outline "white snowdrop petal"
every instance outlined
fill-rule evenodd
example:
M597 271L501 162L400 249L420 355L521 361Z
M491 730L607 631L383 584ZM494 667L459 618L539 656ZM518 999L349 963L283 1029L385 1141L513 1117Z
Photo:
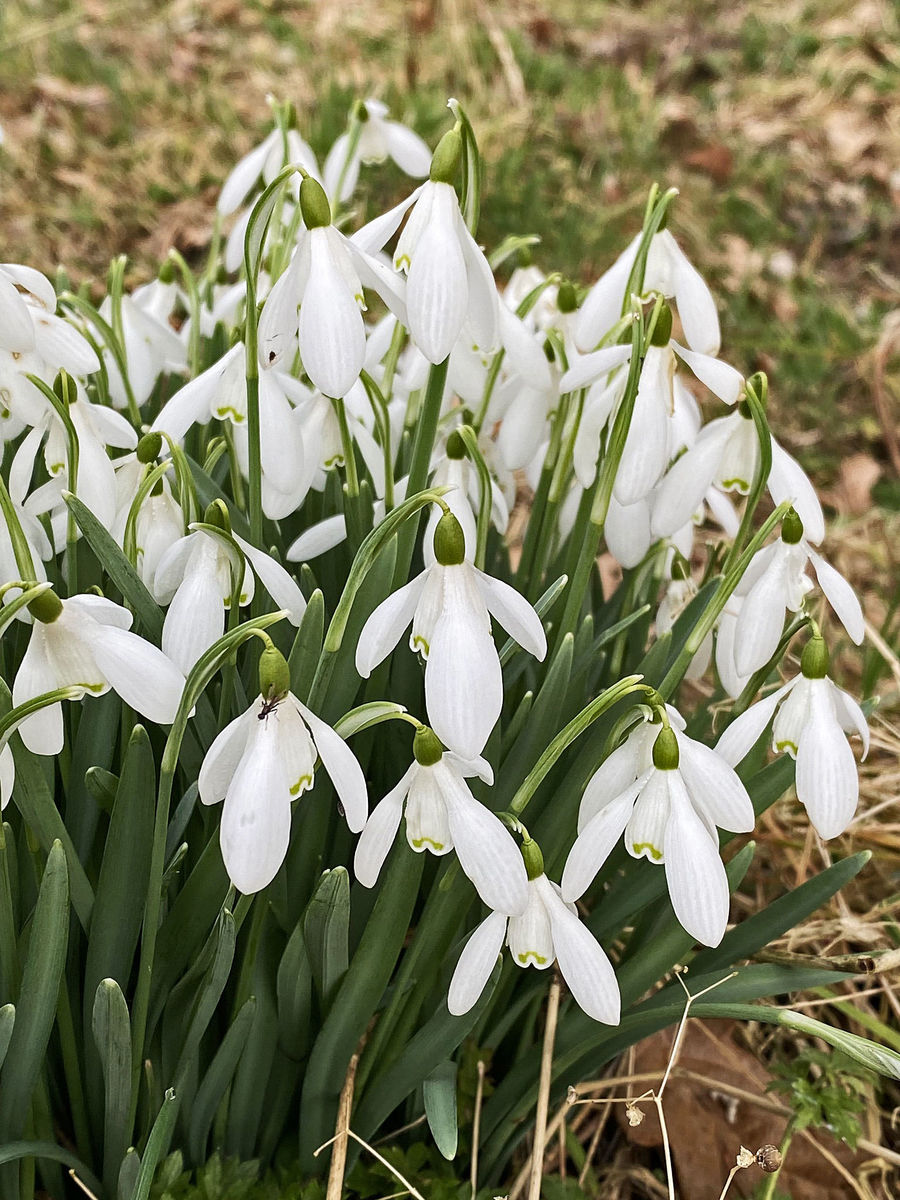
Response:
M851 695L834 685L832 685L832 697L835 707L838 720L843 730L848 733L856 733L861 737L863 746L863 760L868 756L870 741L870 734L867 720L861 707Z
M479 756L500 714L502 706L502 673L496 648L490 634L481 624L466 619L467 614L445 613L434 632L425 671L425 699L431 726L445 745L465 758Z
M425 185L421 185L391 210L375 218L353 234L350 239L357 248L369 254L374 254L382 249L398 229L406 213L419 198Z
M288 619L295 627L299 627L306 608L306 602L298 585L292 576L271 556L258 549L237 534L233 534L235 540L242 550L266 590L279 609L285 610L288 614Z
M162 641L163 652L186 676L199 658L224 633L225 611L216 575L204 570L193 570L187 574L175 593L167 611L163 626Z
M578 830L579 834L599 811L626 790L650 765L648 751L654 736L643 724L630 733L626 740L607 757L589 780L582 797L578 818Z
M405 173L415 178L423 178L429 174L432 154L430 149L421 137L403 124L393 121L383 121L382 128L388 154Z
M337 232L331 227L313 229L308 236L310 251L309 275L301 304L298 331L300 352L304 369L314 384L325 396L342 399L357 380L365 358L365 331L358 298L353 294L335 256L340 253L350 254L336 245L328 235Z
M124 630L131 629L134 617L127 609L105 597L89 593L72 596L65 601L65 610L70 613L80 613L103 625L112 625Z
M730 430L727 417L720 423L711 423L693 446L670 467L654 496L651 529L655 537L670 537L691 519L700 506L715 477Z
M373 290L379 295L395 318L402 324L408 325L408 317L406 299L407 284L405 278L373 255L365 254L351 239L346 242L353 264L362 285Z
M800 464L772 437L772 464L767 484L773 502L777 506L786 501L790 501L803 522L805 539L817 546L825 538L825 522L821 504L813 486Z
M238 208L260 176L266 159L275 142L276 138L280 139L280 131L273 130L265 140L240 159L226 178L217 201L217 210L221 216L228 216Z
M331 727L291 694L288 701L295 704L308 727L324 767L331 779L343 808L348 827L353 832L360 832L365 824L368 812L368 800L365 779L359 763L347 744Z
M806 808L811 822L821 837L827 840L837 836L847 828L857 808L859 796L859 780L854 756L837 719L828 686L830 681L824 679L810 681L810 707L808 719L799 739L796 767L796 789L798 798Z
M9 277L9 270L0 269L0 314L3 318L0 322L0 348L14 353L22 353L32 350L35 344L35 335L34 326L29 308ZM55 293L52 305L55 309Z
M475 577L486 607L491 614L516 642L540 661L544 659L547 649L546 635L540 618L531 604L512 586L475 568Z
M210 409L224 376L233 362L243 357L243 343L238 342L217 362L180 388L165 404L151 426L151 431L165 432L176 441L181 441L194 423L205 424L210 418Z
M673 340L671 344L677 355L684 361L694 374L714 395L727 404L732 405L738 402L744 386L744 378L737 369L713 356L688 349Z
M615 262L592 287L576 317L574 335L575 345L582 351L591 351L621 316L625 290L636 255L640 239L638 234Z
M764 573L753 585L745 597L737 621L735 632L735 665L739 674L747 676L764 666L775 653L783 629L786 604L784 571L780 563L772 562Z
M175 542L162 556L157 566L152 587L154 597L158 603L165 605L169 603L183 580L191 558L203 534L198 532L192 532Z
M561 881L563 900L573 903L583 895L622 836L631 814L641 783L637 780L625 791L604 805L581 829L567 858Z
M51 312L41 313L36 311L33 315L34 325L35 347L40 355L55 368L64 369L75 376L94 373L100 369L100 362L95 351L86 338L67 321Z
M859 599L851 585L835 568L819 555L810 549L809 554L820 587L826 598L854 643L860 646L865 636L865 620Z
M669 777L670 817L665 834L666 855L665 864L667 886L676 917L687 932L704 945L717 946L721 941L727 924L730 901L727 878L717 844L692 806L677 771L666 772Z
M95 660L112 687L122 699L144 717L159 724L168 725L174 721L184 688L185 676L162 651L137 635L113 626L104 626L101 634L93 635L91 643Z
M667 349L650 346L644 361L631 420L616 478L614 489L617 500L623 505L634 504L647 498L651 490L663 475L668 462L668 416L672 401L672 372L673 356Z
M295 350L299 322L298 309L309 270L309 237L307 233L302 238L290 264L272 287L263 305L258 324L258 348L260 364L265 367L276 367L287 355Z
M417 242L408 271L407 308L410 333L416 345L429 362L436 364L448 357L459 334L466 316L469 294L467 263L457 236L458 204L455 193L449 184L434 184L430 217Z
M253 894L267 886L276 875L287 853L290 835L291 815L290 802L284 769L277 753L277 738L262 722L247 747L226 794L220 825L220 840L225 867L234 886L244 894Z
M528 900L528 882L523 858L510 833L497 816L474 798L466 785L443 759L432 769L447 808L450 831L461 867L489 908L511 915L523 912Z
M525 324L521 319L504 304L499 306L499 330L501 342L506 352L506 365L528 383L529 387L536 390L552 388L552 377L549 363L543 349L542 342Z
M467 330L471 332L475 343L482 352L494 351L498 346L499 299L493 273L483 252L470 233L457 206L456 211L456 223L459 240L466 266L468 286L467 311L465 323Z
M448 993L448 1008L452 1015L459 1016L469 1011L479 999L490 977L502 948L507 925L507 918L504 913L494 912L476 928L463 949L452 977Z
M560 380L559 390L562 394L580 389L602 378L615 368L629 361L631 357L632 348L630 344L609 346L575 358Z
M14 681L12 691L13 706L18 706L38 696L54 690L60 685L48 653L44 628L36 622ZM18 731L26 748L33 753L44 755L59 755L64 745L64 731L62 705L57 703L43 708L19 724Z
M411 623L428 575L426 570L386 598L369 616L360 634L355 656L356 668L362 678L368 678L374 670L395 647L407 626Z
M544 878L543 896L550 921L555 952L560 971L574 998L585 1013L593 1019L611 1025L617 1025L620 1019L621 1005L620 992L613 968L602 948L590 932L553 891L548 881Z
M418 764L413 763L398 783L373 809L358 840L354 857L354 875L363 886L370 888L375 886L378 876L396 837L403 811L403 804L412 781L418 769Z
M15 781L15 764L11 748L7 744L0 752L0 810L6 807L11 797Z
M765 698L752 705L731 722L720 737L715 747L715 753L727 763L734 767L738 765L746 756L771 722L778 705L796 681L791 681Z
M671 266L675 300L685 337L692 350L707 355L717 355L721 339L718 315L712 294L697 270L691 264L670 234L671 242Z
M249 736L255 727L253 722L257 721L261 702L257 700L242 714L230 722L216 737L205 754L198 777L198 789L201 802L208 805L220 802L224 799L231 781L245 751Z
M732 832L751 832L754 827L755 819L752 802L746 789L730 764L715 750L683 734L676 734L680 755L679 770L695 805L705 810L717 826Z
M622 504L614 492L611 497L604 531L608 549L621 565L626 568L634 567L644 558L652 543L650 497L645 497L632 504Z
M345 540L347 535L346 520L343 514L337 514L309 527L292 543L285 554L287 561L308 562L332 549Z

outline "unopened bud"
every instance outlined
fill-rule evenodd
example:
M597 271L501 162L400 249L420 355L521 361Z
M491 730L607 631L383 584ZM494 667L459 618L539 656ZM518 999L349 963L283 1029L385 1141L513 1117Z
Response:
M544 873L544 862L542 853L538 843L529 838L522 842L521 850L529 882L538 878Z
M60 370L55 378L53 386L53 390L55 394L67 407L73 404L77 398L77 388L74 378L64 370Z
M230 518L226 504L222 499L216 499L209 504L206 509L204 515L204 521L230 535L231 533L231 525Z
M680 759L676 735L670 727L663 727L657 736L653 746L652 757L654 767L659 770L674 770L678 768Z
M795 510L790 508L782 521L781 530L781 538L782 542L789 545L793 545L799 543L803 537L804 529L803 524L801 519Z
M801 671L804 678L815 680L825 678L828 672L829 664L829 653L824 640L820 634L814 634L804 648L801 658Z
M448 511L440 518L435 529L433 542L435 558L438 563L443 566L460 565L465 561L465 536L458 520L453 513Z
M430 170L430 181L453 184L459 168L462 152L462 141L459 132L454 129L444 134L434 152Z
M353 114L356 120L362 123L369 121L369 112L364 102L358 99L355 104Z
M259 662L259 679L260 693L264 700L269 701L282 699L290 690L291 679L289 666L284 656L271 642L262 651Z
M428 726L420 725L415 732L413 743L413 752L417 763L421 766L431 767L441 761L444 751L444 747L435 733Z
M671 309L664 303L660 309L651 339L651 344L656 347L666 347L671 339L673 321Z
M308 174L302 180L299 193L301 212L305 226L309 230L330 225L332 220L331 207L327 196L321 185Z
M160 282L167 285L173 283L175 279L175 263L170 259L165 259L161 265L158 276Z
M28 604L28 610L34 619L45 624L51 624L57 620L64 610L62 602L53 590L47 590Z
M577 297L574 285L570 281L566 280L559 285L557 293L557 308L562 313L570 313L575 311L577 307Z
M446 451L448 459L460 460L466 457L466 447L461 435L457 429L454 429L448 437L446 445Z
M139 462L145 465L152 463L158 458L162 448L162 435L155 431L143 435L139 441L136 450L136 456Z

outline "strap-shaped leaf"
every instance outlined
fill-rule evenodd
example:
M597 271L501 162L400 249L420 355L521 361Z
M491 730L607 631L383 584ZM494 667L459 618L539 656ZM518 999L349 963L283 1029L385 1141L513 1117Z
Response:
M25 1126L32 1095L40 1072L55 1017L68 939L69 909L68 875L64 850L60 842L54 842L45 865L31 927L17 1006L17 1013L0 1079L0 1145L19 1137ZM7 1179L0 1190L14 1194Z
M306 702L322 649L324 637L325 606L323 592L317 588L310 595L288 659L292 691L301 701Z
M64 492L63 497L78 526L102 567L126 600L151 638L158 643L161 636L164 614L134 568L108 531L80 499L69 492Z
M327 1012L336 989L348 969L349 959L348 939L349 933L350 905L349 875L346 868L338 867L324 872L320 879L303 919L304 937L314 984L322 1009Z
M179 1106L179 1101L174 1090L170 1088L166 1091L163 1103L154 1121L141 1162L140 1167L131 1200L148 1200L150 1190L157 1167L166 1152L176 1120Z
M189 1146L193 1160L199 1162L206 1161L209 1132L219 1106L232 1079L245 1047L257 1006L256 997L250 996L242 1006L216 1052L191 1104L189 1132Z
M452 1060L437 1065L423 1082L423 1096L426 1118L438 1149L445 1159L451 1160L455 1157L458 1140L457 1093L457 1064Z
M0 1007L0 1068L2 1068L7 1053L15 1022L15 1007L11 1002Z
M91 1020L93 1037L101 1061L104 1083L104 1103L103 1174L105 1186L109 1195L115 1194L121 1164L130 1140L129 1117L131 1102L131 1058L132 1054L130 1020L127 1004L121 989L115 979L108 978L101 981L96 990Z
M279 963L276 984L277 1004L279 1024L279 1044L282 1051L289 1059L300 1060L305 1053L308 1041L312 998L312 975L304 936L303 921L299 920L290 938Z

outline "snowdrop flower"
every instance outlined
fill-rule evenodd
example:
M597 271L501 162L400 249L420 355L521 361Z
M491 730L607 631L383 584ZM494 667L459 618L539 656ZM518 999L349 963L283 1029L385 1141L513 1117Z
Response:
M54 287L44 275L32 268L20 264L4 263L0 265L0 349L19 355L32 351L54 373L62 368L75 376L93 373L99 369L100 363L94 350L81 334L64 318L56 315L56 295ZM32 373L43 375L41 370Z
M224 633L226 609L230 606L232 595L233 550L227 538L206 530L192 527L190 532L169 548L159 561L153 583L153 592L158 602L168 607L163 626L162 643L164 651L186 675L201 656ZM287 611L290 622L299 627L306 605L298 585L283 567L267 554L256 548L229 529L222 529L237 545L242 553L239 603L243 606L250 602L254 593L254 571L277 605ZM214 503L207 511L206 523L222 526L227 517Z
M57 688L78 687L91 696L101 696L112 688L129 705L151 721L169 725L175 718L184 685L184 675L161 650L129 631L133 620L131 612L103 597L87 594L61 600L50 590L28 605L34 620L30 640L13 685L12 696L15 707ZM43 755L59 755L64 743L62 704L54 703L26 718L18 728L28 750Z
M157 567L162 557L185 533L184 515L180 505L172 494L168 478L163 477L143 500L135 519L136 570L148 588L152 589ZM150 464L158 457L162 444L160 433L149 433L139 442L136 454L116 462L117 512L110 530L118 545L124 548L125 535L128 518Z
M588 784L581 802L577 838L568 857L562 879L562 896L567 901L574 901L583 895L623 834L627 851L633 857L665 864L666 880L675 915L688 933L707 946L718 945L726 929L730 893L720 853L716 826L736 832L750 832L755 824L752 804L744 786L723 756L687 736L673 709L670 726L641 725L607 758Z
M123 346L128 381L137 406L145 404L162 373L183 374L187 369L186 349L177 333L166 321L158 319L153 313L152 306L156 298L154 292L122 296L120 301ZM128 403L128 393L117 361L107 347L102 353L107 372L110 397L115 408L124 409ZM112 323L112 300L108 295L101 304L100 315L108 322Z
M502 669L490 626L491 613L523 648L542 661L546 653L546 637L540 619L530 604L514 588L485 574L465 558L465 538L458 520L448 511L438 523L434 538L435 562L376 608L362 629L356 651L356 670L365 679L391 651L412 621L411 647L425 656L425 698L431 726L444 745L467 761L479 756L501 712L503 695Z
M75 397L68 405L68 413L74 427L78 443L78 481L68 480L68 435L62 421L46 399L42 396L43 414L20 444L10 468L9 483L11 496L23 502L29 488L37 453L43 442L44 463L51 480L32 496L32 511L39 513L61 502L61 492L65 486L74 491L102 524L112 526L116 510L116 481L114 465L107 454L107 447L132 450L137 446L138 436L123 415L106 406L91 403L80 384L70 393Z
M474 558L477 538L477 512L480 505L481 483L477 470L467 456L467 450L457 430L452 430L447 439L444 455L438 459L430 478L430 487L450 487L444 498L446 504L459 522L464 534L467 558ZM509 523L509 509L501 489L492 476L491 481L492 497L491 514L492 523L501 535L505 533ZM436 506L429 514L423 541L423 556L427 566L434 562L433 539L441 513Z
M331 209L323 188L309 175L300 185L300 204L305 225L290 265L272 288L264 304L259 325L260 364L276 367L298 343L304 370L317 389L330 398L343 398L358 379L366 357L366 334L361 310L365 307L363 287L373 288L399 320L406 324L405 289L403 280L331 225Z
M357 832L365 825L367 810L366 784L361 767L344 740L290 691L290 677L286 660L270 643L260 658L260 694L243 714L230 722L214 740L203 761L198 780L200 800L208 806L225 800L220 827L220 842L226 870L236 889L250 895L269 885L287 855L290 833L292 802L314 786L314 769L317 757L332 780L350 830Z
M729 725L716 744L716 753L735 766L744 758L773 719L773 747L778 752L786 752L796 759L796 792L818 834L825 840L839 835L849 824L858 806L859 784L853 753L843 733L857 733L862 738L864 759L869 750L869 731L865 717L857 702L828 678L828 653L822 638L816 633L805 646L801 659L801 674L746 710Z
M773 543L757 552L735 590L741 602L734 630L734 663L738 675L746 677L765 665L776 651L784 624L785 610L796 612L802 608L805 596L813 587L812 580L805 574L807 563L811 564L823 593L855 644L860 645L865 633L865 623L859 600L843 576L812 549L803 536L803 524L796 512L790 510L782 523L781 536Z
M220 216L227 216L236 211L259 181L266 185L273 181L285 164L290 163L302 168L315 179L319 179L318 165L314 153L295 128L284 130L277 127L272 129L263 141L240 159L226 178L219 196L216 207Z
M689 519L711 487L747 495L759 468L759 441L749 408L743 402L735 412L709 422L700 432L693 445L669 469L659 489L652 522L654 534L658 537L668 536ZM816 544L823 540L825 532L824 515L812 485L797 461L772 437L772 467L766 484L775 506L790 500L803 522L808 540Z
M436 735L426 726L419 726L414 737L414 761L403 777L373 810L358 843L354 860L354 874L365 887L373 887L396 835L405 808L406 836L412 850L443 855L455 849L464 873L470 878L483 902L491 908L509 914L522 913L528 901L527 877L523 861L513 838L497 816L474 798L464 779L476 774L489 784L494 781L490 765L482 757L469 762L444 749Z
M260 446L263 510L270 519L279 520L296 510L309 489L311 472L305 460L302 432L288 396L294 382L276 371L263 369L259 375ZM228 421L235 431L235 441L245 478L249 473L249 464L246 460L247 438L246 348L239 340L221 359L181 388L168 400L151 426L151 431L165 431L174 440L181 441L192 426L213 419Z
M717 355L720 344L720 329L715 303L709 289L668 230L663 230L652 238L647 259L643 288L644 293L657 292L666 297L674 298L686 340L691 349L703 355ZM590 290L579 313L575 328L575 341L581 351L591 351L622 314L625 292L640 242L640 234Z
M645 497L662 476L676 449L671 443L669 418L674 414L676 405L674 382L676 358L683 360L700 380L719 398L730 405L736 403L743 385L743 378L735 369L715 358L688 350L670 339L672 320L671 310L663 306L643 362L630 425L615 483L615 493L621 504L632 504ZM580 424L575 447L575 469L582 486L589 487L595 475L602 429L612 421L624 394L627 376L621 368L631 360L631 344L609 346L576 360L562 378L559 389L566 393L590 384L599 385L598 391L591 389Z
M324 167L324 182L326 191L333 201L343 204L347 203L355 190L361 163L380 163L389 157L405 173L415 178L428 176L432 158L430 149L419 136L402 123L387 119L388 108L381 100L369 99L357 106L356 117L360 124L358 139L351 153L350 136L346 131L338 137L328 154Z
M535 842L526 842L523 846L529 876L527 905L521 914L510 916L501 911L492 912L475 930L463 949L451 980L448 996L449 1012L461 1016L474 1006L484 989L505 941L517 966L545 970L555 962L577 1003L591 1018L610 1025L618 1025L621 1008L620 993L613 968L599 944L578 918L575 904L564 902L558 886L550 881L543 872L543 861Z
M397 229L406 211L415 204L396 246L394 268L405 271L408 278L406 324L418 349L431 364L445 361L464 329L467 342L486 352L495 348L498 337L499 302L491 268L466 226L453 183L460 162L461 136L453 129L442 138L432 159L429 179L397 207L363 228L358 236L368 249L381 249Z

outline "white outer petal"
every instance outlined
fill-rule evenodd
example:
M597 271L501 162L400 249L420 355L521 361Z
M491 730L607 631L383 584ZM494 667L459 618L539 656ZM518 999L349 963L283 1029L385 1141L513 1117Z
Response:
M686 340L692 349L703 354L714 355L718 353L721 339L718 315L713 297L707 285L676 243L674 238L669 233L672 277L676 304Z
M403 813L403 806L412 781L418 769L418 764L414 762L399 781L373 809L358 840L354 857L354 875L361 884L368 888L374 887L381 869L395 839Z
M678 356L684 361L694 374L714 395L727 404L732 405L737 403L744 386L744 378L737 369L711 355L689 350L673 340L670 344Z
M369 616L360 634L355 657L356 669L362 678L368 678L374 670L395 647L407 626L411 623L428 575L426 570L385 599Z
M95 660L112 687L125 702L146 718L159 724L168 725L174 721L184 688L185 676L171 660L158 648L135 634L112 625L96 626L97 632L90 635L90 644Z
M359 763L347 744L334 729L322 720L292 694L287 699L295 704L308 727L324 767L331 779L343 807L347 824L352 832L360 832L364 827L368 812L368 800L365 779Z
M565 904L544 875L536 881L549 918L558 966L575 1000L588 1016L605 1024L616 1025L620 1022L621 998L614 970L602 948L590 932Z
M679 769L695 807L704 810L718 827L733 832L752 832L755 822L752 803L745 787L730 764L717 751L679 732L676 736L680 754Z
M512 586L483 572L479 568L474 568L476 582L488 611L521 647L543 662L547 649L546 635L539 616L531 604Z
M508 920L505 914L494 912L476 928L463 949L452 977L448 993L448 1008L452 1015L459 1016L469 1011L479 999L492 972L498 956L502 950Z
M335 239L340 236L332 226L313 229L309 234L310 260L309 274L300 308L298 332L300 352L304 369L316 387L326 396L340 398L346 395L358 378L365 359L365 330L358 300L348 283L347 274L338 260L338 255L345 254L349 262L349 252Z
M632 351L631 344L610 346L575 358L560 380L560 393L567 393L584 387L604 377L612 370L630 360Z
M670 818L665 831L665 867L667 884L675 915L685 930L704 945L718 946L726 929L730 902L727 878L717 844L692 806L677 771L669 771Z
M269 555L253 546L238 535L233 533L235 540L242 550L268 593L277 606L288 613L288 619L295 627L299 627L306 608L306 602L298 585L291 575Z
M623 834L632 812L636 796L643 786L643 777L633 783L623 792L601 807L589 821L582 826L566 860L561 882L563 899L569 903L579 899L588 888Z
M591 351L620 317L627 283L637 252L641 235L637 235L615 262L592 287L576 317L574 335L575 345L582 351Z
M347 535L346 520L342 513L323 520L305 530L290 546L284 555L288 561L307 562L327 552L344 541Z
M220 825L220 841L226 869L233 884L242 894L253 894L268 885L277 873L287 853L291 821L290 797L285 769L277 753L278 740L274 728L268 730L266 722L261 722L250 740L226 794Z
M187 575L177 590L167 611L163 626L162 650L186 676L200 656L223 634L225 623L225 610L216 576L204 570L194 570Z
M733 721L722 734L715 746L715 751L724 761L732 766L736 766L744 759L771 722L778 705L796 683L796 678L748 708Z
M830 564L810 548L809 557L815 571L820 588L852 640L857 645L861 645L865 635L865 620L859 599L849 582Z
M407 304L409 331L416 345L429 362L436 364L448 357L458 337L466 316L469 294L467 262L458 238L457 222L459 218L458 203L454 189L449 184L434 184L430 216L415 246L408 273Z
M855 759L838 721L828 686L830 680L811 680L809 718L800 736L796 759L796 789L798 798L805 806L811 821L819 835L825 840L838 836L849 824L857 808L859 796L859 783Z
M772 437L772 465L767 484L773 503L777 506L789 499L802 521L806 540L817 545L825 538L825 523L822 508L813 486L800 464Z
M255 728L253 722L258 720L260 702L258 698L247 710L222 729L210 746L202 762L198 778L198 789L201 802L208 805L220 802L224 799L231 781L245 751L249 737Z

